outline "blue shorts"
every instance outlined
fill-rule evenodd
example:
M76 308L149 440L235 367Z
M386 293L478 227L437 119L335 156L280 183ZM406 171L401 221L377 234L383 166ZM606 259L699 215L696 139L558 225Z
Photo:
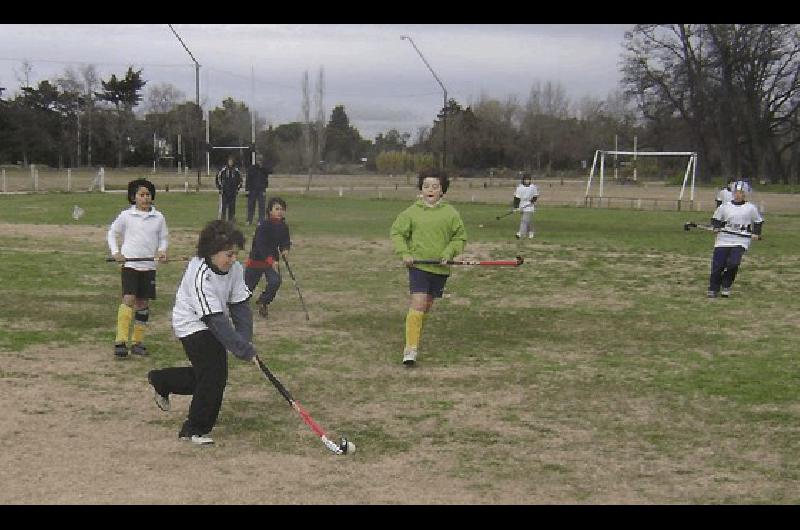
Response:
M411 294L418 293L424 293L433 296L433 298L442 298L445 284L449 276L445 275L435 274L412 267L408 270L409 276L409 291Z

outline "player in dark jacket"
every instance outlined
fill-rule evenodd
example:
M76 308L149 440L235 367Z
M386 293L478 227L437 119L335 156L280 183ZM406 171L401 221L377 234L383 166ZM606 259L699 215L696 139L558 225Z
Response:
M235 165L234 158L229 156L226 166L221 169L217 175L215 181L216 186L220 194L220 205L218 218L226 220L234 221L235 217L235 206L237 194L243 183L240 171Z
M258 224L265 220L265 193L268 186L268 176L271 170L261 165L262 158L259 154L256 159L256 163L248 169L245 184L245 189L247 196L247 225L252 224L256 207L258 205Z
M253 293L262 276L266 276L267 286L255 303L259 306L259 314L265 319L268 315L268 306L274 299L281 285L281 277L279 265L280 256L286 256L291 247L289 228L285 221L286 202L277 196L269 199L267 206L269 216L257 226L253 239L251 252L247 261L244 276L245 283Z

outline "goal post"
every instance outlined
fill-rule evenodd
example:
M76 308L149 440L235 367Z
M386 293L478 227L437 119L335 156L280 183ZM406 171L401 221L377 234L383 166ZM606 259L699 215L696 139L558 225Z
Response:
M243 161L243 151L248 153L251 165L255 164L256 152L255 117L254 111L251 111L251 145L232 145L228 146L222 145L212 145L210 142L210 111L205 110L205 134L206 140L205 144L206 158L206 166L207 176L211 176L210 163L211 152L214 150L226 150L237 151Z
M678 200L682 202L686 187L691 172L690 191L690 200L693 204L694 197L697 157L697 152L669 151L662 151L658 152L650 151L640 151L596 150L587 181L585 196L585 201L589 199L592 184L599 161L599 193L598 197L602 199L604 190L605 159L607 155L619 156L618 155L635 157L687 157L687 163Z

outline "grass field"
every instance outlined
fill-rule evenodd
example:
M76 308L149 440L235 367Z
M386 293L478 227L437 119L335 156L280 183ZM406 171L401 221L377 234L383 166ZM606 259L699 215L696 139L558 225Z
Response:
M163 413L154 406L145 377L148 369L187 363L170 325L170 311L184 262L164 264L158 270L158 298L151 304L150 357L117 361L111 355L119 290L119 267L105 262L107 226L125 205L121 194L53 194L0 196L0 394L6 410L0 419L0 466L5 471L0 503L550 504L795 504L800 501L800 371L798 361L800 257L797 244L800 214L766 214L765 240L754 242L744 259L730 300L704 298L714 238L707 232L683 232L684 220L707 221L708 214L542 206L535 214L536 240L515 241L517 216L494 220L508 205L456 202L468 230L467 257L509 259L521 254L527 260L521 268L454 268L445 293L426 322L417 368L401 366L408 279L388 240L389 225L409 200L318 197L285 193L294 247L290 259L311 316L307 323L288 273L267 321L256 318L255 343L268 365L315 418L335 436L345 435L359 446L353 457L333 457L254 367L231 357L228 387L211 448L197 448L176 439L190 399L174 395L172 412ZM158 193L156 204L167 217L173 258L191 254L201 226L216 215L216 194ZM87 211L78 222L71 218L73 203ZM253 228L244 226L249 246Z

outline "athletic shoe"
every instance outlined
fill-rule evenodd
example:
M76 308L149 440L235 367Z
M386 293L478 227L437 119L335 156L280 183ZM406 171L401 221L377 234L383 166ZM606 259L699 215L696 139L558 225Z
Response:
M151 373L148 373L148 380L149 384L153 387L154 395L154 400L158 407L163 411L170 411L170 406L169 395L164 395L159 393L156 389L154 384L152 380Z
M730 296L731 292L730 288L722 288L720 292L720 295L725 298L727 298Z
M528 238L531 239L535 238L534 237L534 233L533 232L529 232L528 234Z
M144 344L140 343L134 343L131 348L131 353L136 355L143 356L147 356L148 352Z
M707 292L707 297L710 298L717 298L719 292L710 290Z
M403 363L404 365L410 367L415 365L417 353L417 350L413 348L404 348Z
M114 355L118 358L126 358L128 355L128 349L126 343L117 343L114 347Z
M518 239L519 240L521 236L521 235L518 231L515 235L516 239Z
M181 440L189 441L194 444L199 445L211 445L215 443L212 438L206 434L207 435L190 435L192 436L184 435L180 436Z
M268 318L268 304L266 303L257 303L259 315L264 318Z

